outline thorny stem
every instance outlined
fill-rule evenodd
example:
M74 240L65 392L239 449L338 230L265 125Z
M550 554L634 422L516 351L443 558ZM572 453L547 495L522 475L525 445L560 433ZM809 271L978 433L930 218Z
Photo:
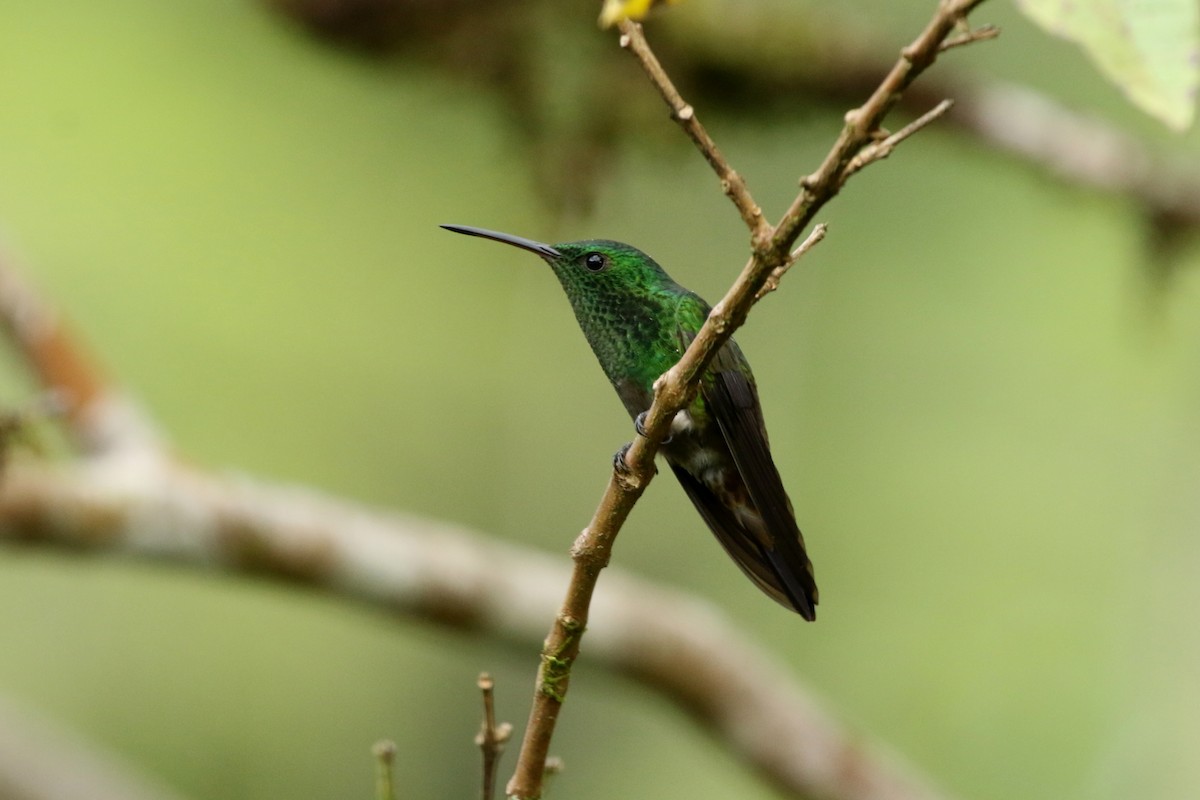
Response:
M716 304L705 323L678 363L656 381L654 400L644 420L646 435L637 437L624 456L627 469L614 471L591 521L577 539L572 551L574 568L565 599L546 640L528 724L514 775L506 788L510 799L533 800L541 797L547 754L588 617L591 599L601 570L607 565L615 537L654 474L654 456L673 419L696 393L699 378L717 351L740 325L771 275L789 263L791 246L819 209L837 194L848 176L847 167L862 150L880 139L881 123L907 86L936 60L945 40L983 0L942 0L930 22L916 40L902 50L897 62L863 106L847 113L843 130L818 170L801 181L801 190L776 227L761 222L761 212L736 172L728 164L652 54L638 24L627 20L620 23L621 44L633 52L681 125L715 171L751 232L752 256L726 295Z

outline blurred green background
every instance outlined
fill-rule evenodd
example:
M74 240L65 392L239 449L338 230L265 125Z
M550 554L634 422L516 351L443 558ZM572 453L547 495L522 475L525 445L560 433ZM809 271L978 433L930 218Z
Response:
M604 80L569 79L604 56L629 67L586 3L535 14L545 79L596 115L633 118L602 170L590 212L560 213L531 176L536 158L503 95L413 46L381 59L331 47L251 0L14 3L0 12L0 237L188 458L466 524L505 540L564 554L599 499L612 453L632 429L586 346L555 280L535 258L441 232L438 222L477 224L551 241L604 236L651 251L681 282L714 300L746 257L742 225L708 171L641 82L629 93L587 95ZM853 728L883 738L964 799L1181 798L1200 792L1200 627L1196 626L1200 463L1200 249L1188 242L1166 281L1145 247L1146 227L1130 203L1073 189L936 125L857 178L824 214L831 234L738 334L757 372L776 457L807 535L822 588L821 622L806 626L761 596L730 564L670 479L653 484L616 548L620 566L712 599L823 693ZM0 691L75 727L193 798L369 797L372 741L395 737L404 797L472 797L476 781L477 672L497 675L500 717L523 724L537 654L278 586L48 552L2 549L0 565ZM586 648L554 749L568 764L551 796L770 797L774 795L665 701L586 662ZM955 52L936 72L1023 81L1171 149L1197 151L1198 137L1171 138L1128 107L1072 47L1046 38L996 1L973 17L1004 25L1000 41ZM780 105L764 115L719 111L704 118L774 219L835 136L842 108ZM934 0L772 3L780 16L815 10L878 35L888 59L923 26ZM703 14L736 13L696 0L652 21L649 36ZM4 402L23 402L30 390L8 366Z

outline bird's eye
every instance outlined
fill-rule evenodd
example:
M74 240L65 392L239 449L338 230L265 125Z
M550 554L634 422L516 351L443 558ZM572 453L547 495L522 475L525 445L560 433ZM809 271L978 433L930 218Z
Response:
M601 253L593 252L588 254L583 258L583 263L586 269L592 272L598 272L604 269L608 266L608 259Z

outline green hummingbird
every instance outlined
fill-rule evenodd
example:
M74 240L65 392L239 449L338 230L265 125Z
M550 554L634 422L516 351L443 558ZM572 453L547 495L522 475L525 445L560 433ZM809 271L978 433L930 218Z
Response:
M736 564L766 595L811 621L815 619L818 592L794 512L772 458L753 374L739 346L731 338L721 347L702 378L697 398L674 418L668 438L659 448L696 509ZM653 258L630 245L608 240L589 240L550 245L504 233L468 226L442 225L450 231L499 241L535 253L551 266L567 295L586 338L641 435L646 412L652 403L654 381L678 361L707 318L711 308L702 298L676 283ZM615 457L617 468L625 468L625 446Z

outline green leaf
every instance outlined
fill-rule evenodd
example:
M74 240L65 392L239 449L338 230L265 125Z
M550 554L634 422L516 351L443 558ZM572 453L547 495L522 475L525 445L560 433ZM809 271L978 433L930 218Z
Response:
M1190 126L1194 114L1200 63L1200 4L1195 0L1017 0L1017 4L1024 14L1048 32L1078 43L1107 77L1119 86L1133 103L1176 130L1183 130Z

